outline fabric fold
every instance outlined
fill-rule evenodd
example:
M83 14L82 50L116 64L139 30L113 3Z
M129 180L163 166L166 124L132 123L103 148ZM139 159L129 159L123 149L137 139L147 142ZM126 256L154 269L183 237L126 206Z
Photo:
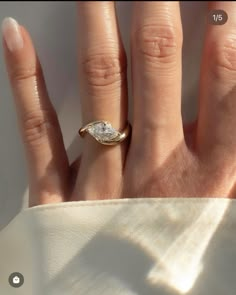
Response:
M236 282L233 275L236 271L236 240L235 236L236 208L236 200L224 198L140 198L136 199L105 200L72 202L39 206L23 210L0 233L0 294L69 295L76 294L97 295L101 294L128 295L135 294L140 295L189 294L193 295L204 294L224 295L235 294ZM24 284L18 288L12 287L9 283L9 276L15 272L20 272L24 277Z

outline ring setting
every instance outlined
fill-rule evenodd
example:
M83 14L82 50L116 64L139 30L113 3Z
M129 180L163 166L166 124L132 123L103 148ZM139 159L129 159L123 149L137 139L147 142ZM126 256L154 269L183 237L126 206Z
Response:
M86 133L90 134L92 137L100 143L104 145L115 145L121 142L128 137L129 133L130 135L131 127L129 123L128 122L124 130L120 132L113 127L111 123L107 121L99 120L100 121L95 121L88 124L81 128L80 127L79 133L81 137L84 137Z

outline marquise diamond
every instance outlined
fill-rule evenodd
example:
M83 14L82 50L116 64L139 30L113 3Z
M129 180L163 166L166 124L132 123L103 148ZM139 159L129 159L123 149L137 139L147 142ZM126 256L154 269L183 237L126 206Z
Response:
M113 139L119 135L119 132L114 129L110 123L100 122L98 122L92 125L93 126L88 127L87 131L93 136L97 139L101 141L108 141Z

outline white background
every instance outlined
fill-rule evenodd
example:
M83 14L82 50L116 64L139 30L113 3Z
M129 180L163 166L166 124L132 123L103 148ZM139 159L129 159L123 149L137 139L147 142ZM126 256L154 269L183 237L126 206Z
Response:
M0 2L0 19L9 16L13 17L28 29L36 47L42 64L50 96L59 116L65 143L68 150L69 159L73 159L79 154L80 142L76 133L80 127L80 106L79 102L76 57L76 39L77 25L76 2L42 2L11 1L7 2ZM27 175L23 148L18 130L11 90L8 81L1 46L0 51L0 229L4 227L18 212L27 205ZM184 121L191 121L196 118L197 108L197 94L199 74L199 67L206 13L206 2L182 2L181 6L184 34L183 59L183 84L182 96ZM129 35L132 6L132 2L118 2L117 9L121 32L130 63L129 51ZM130 86L130 66L129 62L128 72Z

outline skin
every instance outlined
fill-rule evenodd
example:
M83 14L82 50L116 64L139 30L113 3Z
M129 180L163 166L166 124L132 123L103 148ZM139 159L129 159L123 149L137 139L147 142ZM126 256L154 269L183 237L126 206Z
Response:
M232 198L236 197L236 159L236 138L234 134L236 123L236 17L236 5L233 1L227 2L209 2L209 9L224 9L229 17L227 23L221 26L206 25L206 33L203 54L199 90L199 104L197 120L188 126L183 124L181 114L181 52L183 39L179 3L171 1L155 2L133 2L133 9L131 33L132 77L132 89L134 100L133 109L132 136L119 145L109 147L101 145L88 135L83 140L83 151L77 161L71 165L68 161L58 120L47 93L41 68L31 38L24 27L20 27L24 42L24 47L16 52L10 52L3 41L6 63L13 92L28 164L30 195L30 206L68 201L150 197L221 197ZM126 124L128 110L127 79L126 75L127 59L118 28L114 2L108 1L89 2L78 1L78 52L79 84L82 114L82 124L101 119L109 120L116 129L123 129Z

